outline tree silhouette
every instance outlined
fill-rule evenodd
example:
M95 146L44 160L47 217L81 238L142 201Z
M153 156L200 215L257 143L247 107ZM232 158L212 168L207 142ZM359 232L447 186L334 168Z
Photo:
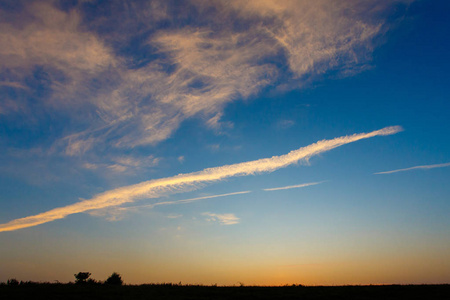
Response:
M123 281L119 273L113 272L111 276L105 281L105 284L114 285L122 285L123 283Z
M8 279L7 281L7 285L11 286L15 286L19 285L19 283L17 279L13 278L12 279Z
M88 278L90 277L91 273L89 272L79 272L78 274L74 274L76 281L75 279L75 283L79 284L86 283Z

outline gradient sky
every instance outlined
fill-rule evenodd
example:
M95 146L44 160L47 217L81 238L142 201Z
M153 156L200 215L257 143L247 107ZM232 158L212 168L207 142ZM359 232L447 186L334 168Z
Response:
M211 284L281 285L296 283L311 285L403 283L450 283L450 22L448 1L91 1L1 1L0 13L0 282L9 279L72 282L74 272L89 271L94 279L105 280L113 271L120 273L126 283L173 282Z

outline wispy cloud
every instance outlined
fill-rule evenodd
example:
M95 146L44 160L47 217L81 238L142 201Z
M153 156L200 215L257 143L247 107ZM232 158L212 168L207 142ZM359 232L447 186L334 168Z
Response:
M222 225L229 225L238 224L239 222L239 218L235 216L236 215L231 213L223 214L219 214L207 212L203 213L201 214L209 217L205 220L214 222L218 221Z
M392 3L372 1L252 1L231 1L225 5L222 1L184 1L179 9L171 9L168 1L156 1L128 4L122 1L101 3L103 11L112 11L115 18L85 18L83 4L64 11L58 8L53 1L24 2L22 11L0 11L2 15L15 15L0 21L0 71L5 77L4 82L14 82L15 87L42 88L26 84L38 68L50 92L47 98L37 99L40 107L49 107L69 120L61 132L69 133L70 138L58 137L55 141L55 148L69 156L79 156L104 148L99 145L121 149L158 143L170 137L183 121L194 116L202 118L207 126L219 132L221 127L231 127L231 122L221 122L225 106L230 102L255 96L263 89L290 86L298 87L329 72L347 74L364 68L370 61L374 38L383 32L386 16ZM137 41L142 41L133 53L122 53ZM182 11L199 11L195 19L186 15ZM0 112L5 114L19 111L12 106ZM163 27L157 27L159 21L164 21ZM112 26L119 20L122 26Z
M154 167L162 160L151 155L145 156L123 156L105 155L102 160L105 162L87 162L81 165L84 169L95 170L111 173L122 173L126 172L129 174L134 173L142 169L148 169Z
M184 215L181 214L171 214L166 217L170 219L175 219L180 218Z
M4 81L0 81L0 86L11 87L11 88L26 89L27 91L28 87L22 84L18 82L12 82Z
M334 69L342 72L357 71L369 61L373 46L372 39L383 30L380 21L375 20L370 16L377 11L381 12L386 5L369 1L365 3L354 1L298 1L294 0L282 1L267 1L252 0L248 1L232 1L229 6L239 11L241 17L248 19L255 18L270 24L264 28L268 34L286 54L289 67L298 79L307 74L313 76L319 75Z
M408 168L394 170L381 172L373 173L376 174L388 174L400 172L415 170L420 169L429 169L438 168L449 167L450 165L450 163L442 163L442 164L424 165L420 166L416 166Z
M0 50L0 56L7 59L2 61L2 65L11 68L28 68L38 64L54 65L70 74L76 74L76 71L83 70L94 72L111 64L114 60L112 54L101 42L96 36L79 28L81 18L79 12L73 10L67 13L58 9L49 2L42 1L24 4L24 11L20 13L26 18L19 20L9 18L9 24L7 19L0 22L0 42L2 46ZM11 14L17 14L16 10Z
M287 129L293 126L294 124L295 126L295 121L291 120L281 120L277 123L277 127L281 129Z
M288 189L301 188L309 186L317 185L322 183L326 181L322 181L320 182L306 183L302 184L286 186L282 187L272 188L262 189L265 191L271 191L284 190Z
M88 200L84 200L74 204L58 208L36 215L14 220L4 224L0 224L0 232L6 231L10 231L34 226L63 218L69 215L97 209L118 206L125 203L133 202L138 199L147 198L157 198L163 195L171 193L175 193L199 188L201 184L210 183L237 176L244 176L258 174L265 172L272 172L278 169L297 163L301 160L307 160L314 156L346 144L373 137L391 135L399 132L403 129L399 126L392 126L367 133L363 133L340 137L329 140L322 140L308 146L297 149L290 152L288 154L246 162L205 169L198 172L177 175L172 177L152 180L133 185L122 187L102 193Z

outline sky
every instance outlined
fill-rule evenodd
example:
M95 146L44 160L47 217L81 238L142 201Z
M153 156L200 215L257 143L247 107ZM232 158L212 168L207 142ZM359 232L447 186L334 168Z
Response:
M247 1L1 1L0 11L0 283L10 278L27 281L74 282L73 273L88 271L99 281L118 271L127 284L174 282L186 284L251 285L303 284L308 285L450 283L450 75L450 22L446 13L450 8L449 1L288 1L251 0Z

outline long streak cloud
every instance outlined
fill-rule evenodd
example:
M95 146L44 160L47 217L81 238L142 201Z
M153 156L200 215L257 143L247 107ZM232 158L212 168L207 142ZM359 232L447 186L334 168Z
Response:
M201 200L230 196L250 193L252 191L240 191L242 192L225 193L227 194L212 195L200 197L186 199L180 200L171 201L157 202L152 204L135 206L129 207L123 207L119 209L121 210L132 210L142 208L153 208L157 206L164 205L184 204L193 202Z
M144 205L133 206L125 207L118 207L95 210L88 213L94 216L101 216L106 217L107 220L112 221L117 221L122 219L122 214L127 211L136 211L144 208L152 209L157 206L185 204L202 200L231 196L251 193L251 191L241 191L239 192L235 192L223 194L211 195L186 199L170 201L165 201Z
M443 164L424 165L420 166L416 166L408 168L394 170L381 172L373 173L378 175L383 174L388 174L400 172L409 171L419 169L429 169L446 167L450 167L450 163L441 163Z
M217 167L209 168L196 172L176 175L176 176L152 180L107 191L97 195L90 199L81 201L77 203L55 209L36 215L18 219L0 225L0 232L11 231L34 226L60 219L72 214L93 210L117 206L126 203L131 203L138 199L147 198L157 198L164 194L180 192L187 189L196 189L199 185L213 182L236 176L244 176L268 172L272 172L278 169L297 163L301 160L307 160L312 157L340 146L360 140L378 136L392 135L403 130L400 126L392 126L367 133L363 133L340 137L329 140L322 140L307 146L292 151L287 154L279 156Z
M288 189L301 188L316 185L323 183L323 181L319 182L317 182L307 183L295 185L286 186L282 187L270 188L262 189L265 191L273 191L284 190Z

